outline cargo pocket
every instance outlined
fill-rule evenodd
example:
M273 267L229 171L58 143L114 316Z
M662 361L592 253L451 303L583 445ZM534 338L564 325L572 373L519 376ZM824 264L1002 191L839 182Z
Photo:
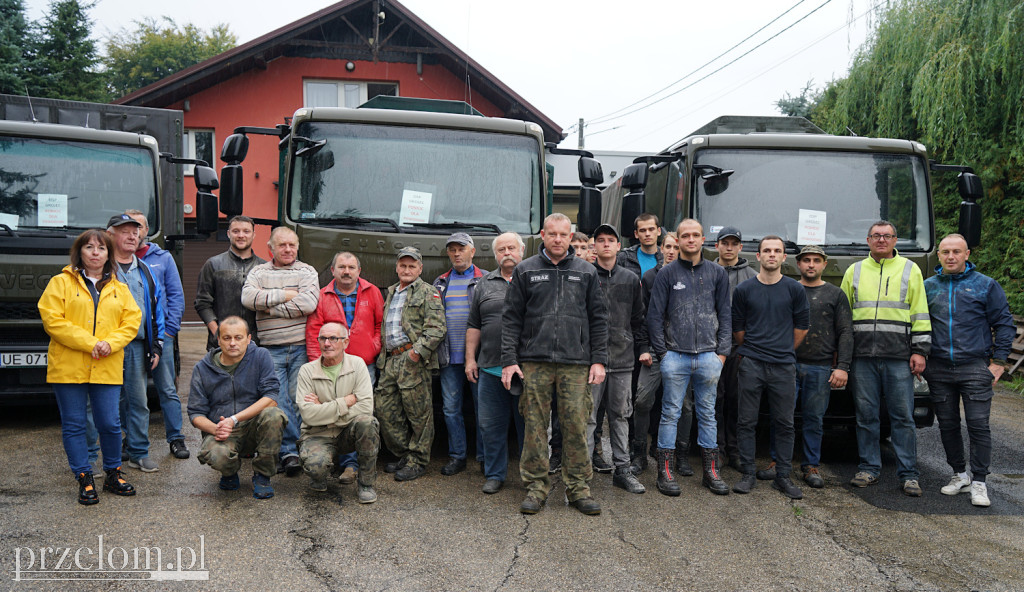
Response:
M423 381L423 373L422 363L415 362L410 359L409 354L412 350L402 353L398 375L396 382L399 389L410 389L415 387Z

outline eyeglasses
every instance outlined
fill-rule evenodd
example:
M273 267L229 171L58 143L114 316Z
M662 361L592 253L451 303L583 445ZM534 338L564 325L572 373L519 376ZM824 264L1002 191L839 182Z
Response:
M329 342L335 344L343 340L348 340L348 337L329 336L325 337L321 336L317 338L319 343L324 343Z
M867 238L874 241L883 240L889 241L897 237L893 234L880 234L876 233L868 236Z

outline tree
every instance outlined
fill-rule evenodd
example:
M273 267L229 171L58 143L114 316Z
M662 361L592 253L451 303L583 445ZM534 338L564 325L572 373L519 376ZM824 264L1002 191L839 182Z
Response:
M96 69L100 62L95 42L90 37L92 24L87 13L95 4L89 3L84 4L76 0L54 0L50 5L49 12L44 18L36 51L35 70L30 77L33 94L54 98L72 100L104 102L108 99L101 75Z
M799 95L795 97L786 92L784 97L775 102L776 108L784 115L806 117L810 114L810 110L820 97L820 93L814 89L813 80L809 80Z
M27 90L27 82L26 78L29 67L30 54L29 49L29 25L25 17L24 5L22 0L0 0L0 93L11 94L24 94Z
M233 48L237 42L237 38L223 23L214 27L207 33L191 24L179 26L170 18L165 16L160 22L150 19L135 22L136 27L134 31L123 29L114 35L107 45L107 56L105 60L109 89L114 96L123 96L195 64Z
M871 39L859 52L846 78L829 83L810 110L810 120L829 133L844 134L851 130L862 136L903 138L921 141L937 161L971 165L982 178L986 193L981 203L984 217L982 243L970 257L985 272L1003 285L1015 313L1024 313L1024 185L1024 4L1017 0L975 0L971 2L950 2L946 0L896 0L885 10ZM934 184L936 229L939 236L956 231L959 198L949 177L937 176Z

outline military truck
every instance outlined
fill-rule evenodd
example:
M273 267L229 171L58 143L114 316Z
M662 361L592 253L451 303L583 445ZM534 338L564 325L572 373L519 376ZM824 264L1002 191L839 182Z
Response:
M0 95L0 262L0 398L0 404L46 403L54 398L45 378L49 338L44 331L36 304L50 278L66 266L72 241L85 229L104 227L111 216L132 208L144 212L150 224L151 240L170 249L180 267L183 233L183 178L179 159L161 155L161 149L180 153L182 142L182 113L178 111ZM212 169L198 166L195 181L203 186L200 228L208 228L211 209L216 223L216 202L210 191L217 179Z
M430 282L450 266L445 250L447 237L455 231L467 232L476 238L477 260L483 267L492 267L491 239L501 232L516 231L525 238L528 255L537 251L542 220L551 211L550 182L545 163L545 146L541 128L534 123L468 114L452 107L449 102L387 97L388 102L356 109L326 108L300 108L289 121L274 128L240 127L224 142L221 158L226 164L221 173L221 207L241 199L241 164L247 152L249 134L268 134L280 137L281 163L278 219L258 221L293 228L300 238L299 259L317 268L323 286L331 279L329 264L334 252L351 251L361 259L363 277L382 288L396 281L394 256L404 246L416 246L424 256L423 277ZM546 149L580 155L579 170L583 191L598 197L596 185L603 180L599 163L587 152L550 148Z
M744 255L753 265L758 240L769 234L784 238L789 256L782 273L799 278L795 258L799 245L818 244L830 255L823 279L838 285L849 266L869 255L865 237L872 223L883 218L896 224L899 254L916 262L926 277L933 274L937 260L931 171L959 172L958 187L963 198L960 215L961 232L972 246L979 243L981 182L969 167L942 165L929 161L925 145L909 140L829 136L803 118L726 116L715 120L660 153L636 159L619 180L604 191L601 200L602 221L628 230L641 212L657 213L667 231L673 231L683 218L695 218L703 224L707 239L703 256L715 259L714 238L723 226L735 226L743 232ZM850 426L855 419L851 395L845 391L833 391L825 424ZM915 421L919 427L931 425L934 417L925 381L915 381Z

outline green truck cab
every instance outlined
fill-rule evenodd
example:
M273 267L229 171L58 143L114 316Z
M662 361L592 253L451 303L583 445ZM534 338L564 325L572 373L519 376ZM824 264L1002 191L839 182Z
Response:
M657 213L666 230L673 232L683 218L695 218L703 224L706 238L704 257L715 260L714 240L723 226L738 227L743 234L744 256L756 268L755 254L758 241L769 234L783 237L789 257L781 271L798 279L795 256L801 245L819 244L829 256L823 280L839 285L848 266L868 256L867 233L872 223L883 218L895 223L898 235L897 252L915 262L927 278L933 274L937 261L931 171L959 171L958 185L964 200L960 215L961 232L972 246L978 244L980 233L979 199L982 193L980 181L969 168L930 163L925 146L915 141L827 135L802 118L722 117L656 155L638 158L601 196L601 221L628 230L641 212ZM852 426L855 419L851 394L846 390L834 391L825 417L826 425ZM925 381L915 381L915 421L919 427L931 425L934 417ZM718 133L725 127L731 133Z
M178 111L0 95L0 285L0 404L18 405L53 402L52 390L46 382L48 335L44 332L36 303L50 280L69 262L69 250L76 236L88 228L105 228L110 217L131 208L144 212L150 225L150 240L169 248L181 268L182 247L174 240L184 238L182 169L159 150L181 151L182 113ZM215 179L211 169L196 166L196 178Z

